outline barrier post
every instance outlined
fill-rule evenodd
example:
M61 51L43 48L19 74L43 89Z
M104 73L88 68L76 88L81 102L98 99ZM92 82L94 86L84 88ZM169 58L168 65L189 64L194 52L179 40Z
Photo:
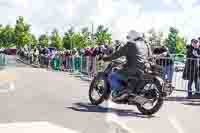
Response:
M2 53L0 55L0 64L1 66L5 66L7 64L6 55Z
M75 56L74 59L74 73L76 76L80 76L81 75L80 70L80 56Z
M82 74L83 70L83 56L80 56L80 77L84 76L83 75L83 72Z
M73 68L73 63L72 56L69 56L69 72L72 72Z
M89 68L89 79L92 79L94 77L96 66L96 59L95 61L96 58L92 56L90 56L89 59L90 63Z
M81 78L84 80L89 81L91 80L89 76L90 75L89 68L89 56L84 56L82 64L83 64L82 67L82 74Z

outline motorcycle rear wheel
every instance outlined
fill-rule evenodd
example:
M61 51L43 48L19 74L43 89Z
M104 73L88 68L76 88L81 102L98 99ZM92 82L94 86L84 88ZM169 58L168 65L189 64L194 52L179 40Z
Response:
M164 102L164 100L162 96L162 86L159 81L156 80L152 83L150 83L156 86L155 88L156 90L157 96L155 100L157 100L157 103L150 109L146 109L143 105L139 104L137 104L137 107L140 112L144 115L152 115L159 111L162 106ZM148 82L147 84L149 84Z

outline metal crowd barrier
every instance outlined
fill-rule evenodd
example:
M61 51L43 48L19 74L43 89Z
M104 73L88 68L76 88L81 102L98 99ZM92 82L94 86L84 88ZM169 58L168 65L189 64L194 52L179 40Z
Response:
M7 58L5 54L4 53L0 53L0 66L5 66L7 63Z
M200 94L200 59L196 58L183 58L180 61L173 57L172 58L156 57L155 62L163 67L164 73L162 77L165 80L171 81L173 86L174 86L176 91L188 92L199 92ZM64 59L58 58L58 64L56 68L59 70L62 68L66 71L70 72L70 73L79 75L81 77L86 77L90 80L91 80L95 73L102 70L105 66L105 63L99 62L96 59L96 57L88 56L68 56ZM192 88L188 90L188 86L189 88L191 84ZM52 60L51 58L50 63ZM196 82L196 87L195 85Z
M180 60L179 60L174 57L168 57L170 58L162 57L156 57L156 59L155 59L157 64L162 66L164 74L163 72L162 78L165 80L171 81L173 86L174 86L176 91L184 92L199 93L200 93L200 59L198 58L183 58Z
M97 71L97 66L96 59L95 57L87 56L76 56L74 57L70 56L66 58L67 65L66 66L66 70L70 72L74 73L86 78L87 76L87 79L91 80L94 75Z

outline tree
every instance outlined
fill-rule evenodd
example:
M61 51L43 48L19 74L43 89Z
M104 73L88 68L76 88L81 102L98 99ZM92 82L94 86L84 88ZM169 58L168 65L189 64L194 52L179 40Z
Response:
M31 47L33 47L37 46L38 42L38 41L34 34L30 34L30 43Z
M178 30L176 28L172 27L170 27L170 33L169 31L168 37L165 41L165 45L169 48L170 53L174 54L178 51L176 51L176 46L177 40Z
M39 45L43 47L48 47L49 40L48 35L44 34L43 34L39 37L38 41L39 39Z
M85 39L86 40L81 34L82 33L76 32L78 33L74 33L72 37L73 47L78 48L82 48L86 47Z
M64 48L69 50L71 47L71 45L70 36L68 32L65 32L63 39L63 46Z
M88 46L92 46L93 45L92 40L92 34L89 32L88 27L84 27L83 29L82 27L82 33L81 31L84 41L83 42L85 47Z
M5 26L7 27L1 27L0 34L0 47L4 47L8 48L14 46L15 41L15 37L14 30L10 25Z
M185 38L184 40L184 36L182 39L179 35L177 35L176 40L176 54L184 54L186 49L186 42L187 42Z
M89 34L89 30L88 27L83 27L81 30L82 33L85 34Z
M29 44L31 39L30 38L30 25L26 23L25 22L23 17L21 16L19 17L18 17L17 21L16 19L15 31L16 42L15 42L17 46L17 47L21 47L22 45L22 47L27 44Z
M159 47L163 45L162 42L163 44L163 32L160 32L156 33L155 29L151 29L148 31L148 35L147 40L153 50L155 47Z
M50 38L51 40L51 46L56 48L59 49L63 48L62 45L63 47L62 40L62 39L59 34L57 29L54 29Z
M108 28L105 28L103 25L99 25L97 28L97 32L95 34L96 42L97 44L101 44L107 42L108 40L108 44L111 44L112 38L111 37L111 33L108 32Z
M66 49L72 49L74 47L73 44L73 40L72 39L75 32L74 31L74 27L70 27L70 28L67 32L66 31L64 36L63 39L63 47Z

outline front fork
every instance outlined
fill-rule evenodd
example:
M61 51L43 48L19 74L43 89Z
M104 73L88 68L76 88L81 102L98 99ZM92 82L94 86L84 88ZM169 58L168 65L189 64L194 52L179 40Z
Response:
M96 78L98 78L98 76L103 76L105 83L105 95L104 99L107 100L110 98L111 92L111 88L108 78L108 74L106 74L103 72L99 72L98 74L97 72Z

